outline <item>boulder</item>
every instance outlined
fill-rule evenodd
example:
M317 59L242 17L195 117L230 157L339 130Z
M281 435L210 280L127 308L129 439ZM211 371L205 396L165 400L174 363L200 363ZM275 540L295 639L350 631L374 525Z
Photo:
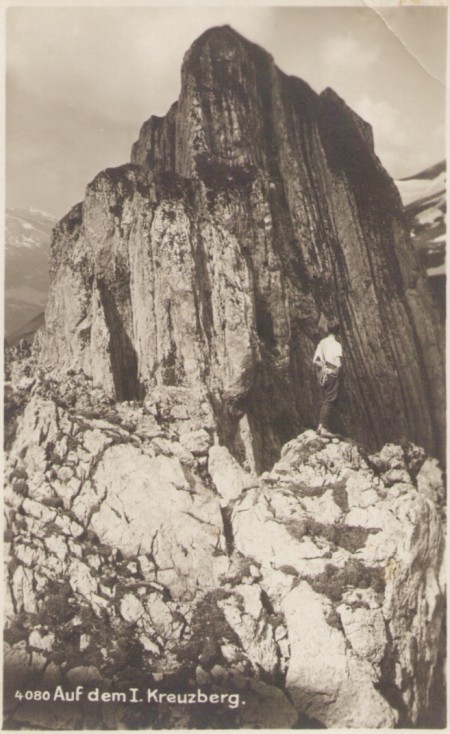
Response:
M157 570L157 578L166 578L163 573L168 571L173 578L172 591L178 595L194 591L199 586L213 584L213 551L224 546L224 541L219 504L211 491L204 487L202 494L192 493L180 461L174 457L159 456L151 459L130 444L108 448L95 471L95 489L103 498L90 520L90 527L102 542L119 549L127 557L149 553L153 559Z
M202 428L196 431L187 432L180 435L180 443L195 456L202 456L208 453L208 450L212 440L210 435Z
M399 721L416 723L431 704L430 686L440 665L439 646L442 632L444 587L442 576L443 532L437 500L416 486L412 476L400 494L378 476L395 462L403 472L407 472L401 452L390 445L380 452L383 462L374 473L360 451L346 442L318 443L314 433L307 432L291 442L267 479L237 500L231 513L235 548L261 565L261 586L267 592L276 610L285 615L290 650L286 686L300 710L329 727L392 727ZM327 494L340 511L330 515L322 511ZM323 482L310 484L311 468L318 467ZM383 694L388 685L391 689L390 696Z

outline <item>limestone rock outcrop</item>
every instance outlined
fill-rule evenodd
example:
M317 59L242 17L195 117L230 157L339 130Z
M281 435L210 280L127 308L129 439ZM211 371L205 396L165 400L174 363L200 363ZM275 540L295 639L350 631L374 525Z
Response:
M352 442L320 438L310 429L284 446L280 460L260 477L240 467L219 439L204 393L179 387L158 387L145 401L113 403L80 372L59 383L37 370L11 434L5 494L7 579L5 664L6 727L57 728L283 728L315 726L376 728L427 724L441 696L444 602L442 473L418 446L387 444L379 453L368 455ZM86 700L88 690L122 694L135 688L145 696L148 688L168 695L194 693L223 697L220 703L172 704L171 699L139 705L118 698L95 704ZM71 690L81 684L86 696L77 704L62 700L17 700L15 690Z
M282 74L268 54L227 27L211 29L195 42L184 58L180 98L163 118L151 117L143 126L128 165L103 171L88 185L85 198L56 227L52 247L52 281L45 327L40 336L41 364L55 373L81 368L118 400L139 399L157 385L205 387L224 446L258 472L273 465L284 443L317 421L316 390L311 359L326 320L335 316L341 321L345 360L345 394L341 430L374 451L385 443L412 440L434 455L444 451L443 339L425 277L409 241L398 191L375 155L371 129L329 88L319 95L301 80Z
M52 244L52 282L44 328L36 338L33 354L13 354L7 364L5 526L6 561L5 728L71 729L389 727L427 726L443 722L444 483L437 458L443 444L442 340L426 282L407 237L399 194L375 155L370 127L330 90L318 95L303 82L280 72L269 55L227 27L210 30L195 42L183 61L181 96L164 118L149 118L133 148L131 164L101 172L87 188L86 197L56 227ZM341 429L345 438L326 439L315 434L317 393L311 360L326 319L340 318L345 359Z
M387 445L379 455L365 457L357 447L345 442L326 443L309 430L283 447L281 460L261 478L260 486L250 491L234 505L232 519L236 549L260 564L262 583L276 610L285 616L291 653L286 675L286 686L300 710L332 727L392 727L400 721L398 716L409 710L415 723L429 698L429 688L417 686L409 675L416 666L428 667L427 681L432 679L438 664L444 578L435 576L441 562L444 539L439 514L435 513L437 495L430 501L431 476L426 489L412 480L406 454L401 448ZM384 471L376 467L380 457L386 456ZM292 582L286 585L286 573Z

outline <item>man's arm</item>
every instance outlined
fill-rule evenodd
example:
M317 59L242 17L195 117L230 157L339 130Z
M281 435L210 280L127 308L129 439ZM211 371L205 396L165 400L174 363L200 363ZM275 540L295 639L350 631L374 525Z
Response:
M313 360L313 364L317 366L317 367L321 367L324 363L324 359L320 348L319 346L316 350Z

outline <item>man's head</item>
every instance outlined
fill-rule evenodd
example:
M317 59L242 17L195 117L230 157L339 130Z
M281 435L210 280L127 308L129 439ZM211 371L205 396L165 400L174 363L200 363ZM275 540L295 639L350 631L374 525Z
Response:
M328 334L338 335L340 332L340 325L338 321L334 320L328 323Z

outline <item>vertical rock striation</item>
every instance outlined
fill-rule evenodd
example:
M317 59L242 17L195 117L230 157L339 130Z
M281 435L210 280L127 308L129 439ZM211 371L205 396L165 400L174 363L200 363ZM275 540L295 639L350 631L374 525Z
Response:
M155 385L193 387L206 386L222 443L258 472L272 465L283 443L317 420L316 395L311 358L326 318L338 317L343 327L345 377L342 428L374 451L387 441L413 440L435 454L444 450L442 344L427 285L407 236L399 192L375 155L371 129L330 89L318 95L302 81L281 72L268 54L226 26L203 33L184 57L181 96L164 118L151 117L142 127L129 164L101 172L87 188L85 201L73 208L56 228L52 248L52 286L40 343L42 364L55 372L80 367L119 401L141 397Z

